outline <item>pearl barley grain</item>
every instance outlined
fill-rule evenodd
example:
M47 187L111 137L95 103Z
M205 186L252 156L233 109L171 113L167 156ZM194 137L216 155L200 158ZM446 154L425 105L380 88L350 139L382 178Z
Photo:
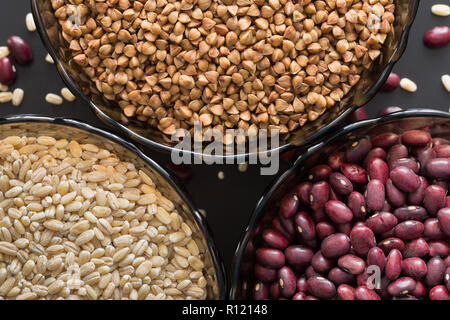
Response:
M24 90L19 88L17 88L13 91L12 100L12 104L15 106L19 106L22 104L24 97Z
M45 99L48 103L56 105L61 105L63 102L63 100L61 96L51 93L50 93L46 95Z
M0 58L6 57L9 56L10 52L8 48L9 47L4 46L0 46Z
M415 83L411 80L407 78L402 78L400 82L400 87L404 90L410 92L415 92L417 91L417 87L416 83Z
M73 102L76 98L68 88L64 88L61 90L61 94L64 98L65 99L70 102Z
M450 15L450 6L445 4L436 4L431 7L431 10L434 15L441 16L445 17Z
M46 59L45 57L45 61L51 64L54 64L54 61L50 54L47 54Z
M225 178L225 173L223 171L219 171L218 174L219 181L220 180L224 180Z
M6 103L11 102L11 101L13 97L13 96L12 92L1 92L0 95L0 103Z
M26 21L26 26L28 30L28 31L32 32L36 31L36 27L32 13L28 13L26 16L25 23Z
M450 75L448 74L446 74L441 77L441 81L445 89L449 92L450 92Z

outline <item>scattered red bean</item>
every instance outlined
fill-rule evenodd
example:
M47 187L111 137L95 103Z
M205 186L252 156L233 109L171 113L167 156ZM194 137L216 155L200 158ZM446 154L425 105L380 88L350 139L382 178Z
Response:
M350 241L352 246L356 253L360 255L365 257L371 248L376 246L376 240L373 231L369 227L365 226L354 226L350 233Z
M325 257L330 258L336 258L345 254L350 250L351 245L350 240L348 236L342 233L338 233L331 235L322 241L321 248L322 253Z
M408 258L403 260L402 263L402 272L406 275L415 278L421 278L426 275L427 271L427 267L425 262L421 259L417 257L411 257L413 258Z
M338 266L343 270L351 274L356 275L360 274L364 271L366 266L364 260L360 258L357 256L351 254L347 254L343 256L341 256L338 260Z
M24 65L29 64L32 60L32 54L31 50L29 46L21 37L17 36L10 36L7 41L7 45L16 62L19 64Z
M340 300L355 300L356 298L356 290L352 287L346 284L341 284L337 289L337 294Z
M436 48L444 46L450 42L450 28L447 26L437 26L425 33L424 40L425 44L430 47L432 48Z
M315 296L319 298L325 299L329 299L335 296L336 294L336 288L334 284L330 281L322 277L318 277L314 276L316 277L312 277L307 280L309 293L310 292Z
M13 83L16 78L16 71L11 61L8 57L4 57L0 58L0 82L4 85L9 85Z
M366 202L367 206L370 210L377 211L381 210L383 208L385 201L385 186L382 181L377 179L374 179L369 181L365 194Z
M388 77L381 90L384 91L392 91L396 89L399 86L400 82L400 77L395 73L391 72Z
M389 254L386 261L385 269L385 273L388 279L393 280L397 279L400 275L402 270L402 255L399 249L392 249Z

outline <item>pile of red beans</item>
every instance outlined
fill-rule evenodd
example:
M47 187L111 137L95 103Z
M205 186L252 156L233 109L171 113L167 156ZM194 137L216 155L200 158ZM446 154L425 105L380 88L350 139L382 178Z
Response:
M425 130L410 130L400 135L390 132L368 139L364 138L355 142L343 152L337 152L329 156L326 164L317 165L309 171L308 181L302 182L281 200L279 211L269 227L261 233L262 245L255 251L256 261L254 268L255 282L252 289L254 299L282 299L305 300L328 299L353 300L425 299L436 300L450 300L450 198L447 194L450 180L450 145L448 139L434 138Z

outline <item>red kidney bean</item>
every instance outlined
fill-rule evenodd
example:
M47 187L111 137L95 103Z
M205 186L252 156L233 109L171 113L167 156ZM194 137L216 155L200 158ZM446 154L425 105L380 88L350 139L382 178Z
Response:
M429 246L427 242L422 238L418 238L408 242L405 247L402 251L402 253L405 258L418 257L423 257L429 254Z
M267 268L257 263L254 266L254 273L257 279L258 279L265 282L271 282L276 280L277 276L277 270L269 268Z
M338 224L342 224L346 223L351 222L353 218L353 214L352 212L343 202L335 200L331 200L325 203L325 212L330 219L334 222Z
M319 299L313 296L308 296L304 299L307 300L319 300Z
M367 183L367 174L365 170L361 167L355 164L354 164L344 163L341 168L342 172L350 181L354 183L363 184Z
M321 246L321 251L324 257L329 258L336 258L345 254L350 250L351 245L350 240L348 236L342 233L338 233L331 235L323 240Z
M336 172L332 174L331 173L329 180L329 182L333 189L337 192L342 195L347 195L353 192L353 186L349 179L344 175L340 173Z
M385 268L385 273L387 278L391 280L394 280L398 278L401 273L402 269L402 255L399 249L392 249L388 255L387 258Z
M366 256L368 252L372 247L376 246L375 237L373 231L369 227L365 226L360 227L354 226L350 234L350 241L352 246L356 253L362 256Z
M351 120L352 122L356 122L368 119L367 113L363 107L361 107L357 109L351 114Z
M391 230L384 232L379 235L379 238L382 239L393 238L395 235L395 230L393 227Z
M329 200L336 200L341 201L341 196L334 191L333 188L330 187L329 192L330 192L329 195Z
M366 286L359 286L355 291L355 296L357 300L381 300L381 299L377 293L373 290L370 289Z
M388 162L394 161L394 160L407 157L409 153L408 149L405 145L401 144L395 144L397 145L393 145L389 150L387 156Z
M355 300L356 298L356 290L352 287L346 284L342 284L338 286L337 291L338 298L341 300Z
M394 212L395 217L401 222L409 220L423 221L428 217L427 214L426 210L422 207L418 206L407 206L409 207L405 207L397 208Z
M361 193L354 191L348 197L347 201L347 205L350 209L352 211L353 215L356 219L360 220L364 218L367 211L366 206L365 199L363 195Z
M381 89L383 91L392 91L396 89L399 85L400 81L400 77L396 74L397 73L391 72L388 77Z
M420 298L424 297L427 293L427 288L421 280L416 280L416 286L412 292L410 293L414 296L418 298Z
M446 203L445 207L450 207L450 196L447 196L446 199Z
M415 159L411 158L398 158L400 159L395 159L389 162L389 166L391 170L392 170L400 166L403 166L409 168L417 174L418 173L420 168L419 164Z
M424 221L424 236L430 239L443 239L445 236L439 226L439 222L437 218L430 218Z
M450 145L446 144L448 145L438 145L434 146L433 150L435 151L436 155L436 157L441 158L450 158Z
M386 193L389 203L396 207L400 207L404 205L406 202L406 195L396 187L393 183L391 179L388 179L386 185Z
M425 276L427 272L427 267L425 262L421 259L417 257L411 257L413 258L408 258L403 260L402 263L402 272L407 276L415 278L421 278Z
M400 107L396 106L390 106L385 108L379 113L379 115L380 117L397 112L404 110Z
M327 165L317 165L310 170L309 180L315 182L323 180L327 180L332 172L332 169Z
M31 50L29 46L21 37L17 36L10 36L7 41L7 45L16 62L22 65L24 65L29 64L32 60L32 54Z
M389 285L387 289L389 294L394 297L403 296L409 294L413 292L416 286L416 281L413 279L409 277L402 277L393 282Z
M445 206L446 197L446 193L447 193L442 187L435 185L431 185L425 190L425 194L423 199L423 203L428 212L432 215L436 215L436 214L439 210Z
M262 237L265 242L270 246L277 249L285 249L289 244L289 240L280 233L272 229L267 229L262 233Z
M430 177L435 178L450 180L450 158L436 158L429 160L426 165L426 171Z
M439 222L439 226L442 231L443 232L448 236L450 236L450 207L446 207L439 210L437 217Z
M281 217L283 216L278 216L278 219L281 225L288 234L294 235L296 230L295 223L293 218L288 218L288 219Z
M436 137L432 139L433 146L434 145L436 146L441 145L446 145L450 144L450 141L446 139L438 137Z
M295 215L295 219L296 229L301 238L305 240L311 240L315 239L316 236L315 231L315 227L314 223L308 214L304 212L300 212Z
M307 278L304 276L302 276L298 278L296 283L297 291L300 292L306 292L307 290Z
M436 154L434 150L430 147L426 147L425 149L418 152L417 159L420 165L420 171L419 169L420 174L425 175L427 174L426 170L426 166L431 160L436 158Z
M267 248L260 248L256 250L256 257L259 262L263 265L267 267L277 269L282 267L285 263L285 257L282 251L278 250L279 249Z
M297 284L296 283L296 278L294 273L290 267L286 266L285 266L278 270L278 276L280 288L280 292L284 297L289 298L295 293Z
M315 271L312 265L308 267L307 268L305 272L306 278L309 279L310 277L317 276L322 276L322 274L318 272Z
M367 184L367 188L365 194L366 203L368 208L374 211L378 211L382 209L384 205L385 199L385 187L382 181L377 179L373 179Z
M310 196L312 187L312 183L310 182L304 182L302 183L301 183L295 188L298 196L301 202L306 205L310 205Z
M450 292L450 267L447 267L445 272L444 275L444 282L446 286L446 287Z
M426 131L422 130L410 130L405 132L401 135L402 143L407 145L410 146L424 146L431 142L432 139L430 134Z
M293 296L292 300L305 300L306 296L307 295L303 292L298 292Z
M406 167L400 166L390 171L390 178L396 187L405 192L412 192L416 190L419 186L420 182L419 178L415 172Z
M15 81L16 77L16 71L14 66L11 61L8 57L3 57L1 58L0 59L0 83L4 84L5 85L9 85L13 83Z
M441 187L446 191L444 192L448 192L449 188L449 183L446 183L448 182L444 180L434 179L431 182L431 184L440 186Z
M275 217L272 221L272 228L284 236L290 242L294 241L294 237L293 233L289 233L284 227L281 223L279 217Z
M298 208L299 204L299 199L296 193L290 193L283 197L281 201L280 208L280 214L285 218L289 218L295 214Z
M318 237L322 240L331 235L335 233L335 229L330 223L323 221L316 224L316 233Z
M385 266L386 258L384 252L380 248L376 247L372 247L369 251L367 255L367 265L370 266L374 265L379 267L380 271L383 271Z
M441 47L447 45L450 41L450 28L447 26L437 26L432 29L426 32L424 37L424 41L427 46L432 48L436 48Z
M372 146L371 142L368 139L364 138L357 141L353 142L351 146L346 150L345 155L346 160L351 163L359 162L364 159L370 150L371 150Z
M411 240L419 237L423 234L424 228L424 226L422 222L412 220L408 220L400 223L395 227L395 236L403 240Z
M357 256L350 254L346 254L338 259L338 266L343 270L351 274L356 275L360 274L364 271L366 266L364 260L363 260Z
M405 248L405 244L401 239L393 237L391 237L385 239L378 244L378 248L379 246L387 255L391 250L395 249L401 251L403 251Z
M343 224L337 224L336 227L338 232L341 233L346 234L344 235L350 236L350 233L352 228L352 224L350 223L347 223Z
M324 222L328 222L330 221L328 217L325 213L324 209L320 209L312 212L312 218L315 223Z
M450 256L447 256L444 260L446 267L450 267Z
M432 257L427 263L427 273L425 277L425 283L430 287L435 286L441 283L444 277L445 272L446 268L444 261L439 257Z
M319 273L324 273L328 272L331 268L333 268L335 264L335 261L331 259L325 257L321 251L319 249L314 255L311 261L311 264L315 271Z
M367 167L368 163L373 159L378 158L383 160L386 159L387 154L386 151L379 147L377 147L369 151L369 152L364 160L364 167L368 168Z
M373 138L372 138L371 142L373 147L379 147L386 150L389 149L400 142L400 136L394 133L390 132L389 132L377 136Z
M310 264L313 256L314 254L312 250L306 247L299 245L292 245L294 246L289 246L284 252L286 261L292 266L297 267L305 266Z
M331 269L329 273L328 274L328 279L334 283L336 285L345 284L343 283L350 284L355 281L355 277L351 274L345 271L338 267L334 267L336 268Z
M308 286L308 291L313 295L319 298L325 299L329 299L333 298L336 294L336 288L334 284L330 281L329 280L322 277L312 277L307 280Z
M254 286L253 289L253 299L256 300L266 300L269 296L269 286L265 283L261 281L257 281Z
M430 290L429 295L430 300L450 300L450 294L447 288L443 285L437 285Z
M310 202L310 205L313 210L318 210L324 207L327 202L329 199L329 187L328 183L324 181L320 181L313 184L309 198Z
M367 226L375 233L379 234L390 230L396 226L398 222L398 219L392 214L388 212L380 212L368 218L366 221Z
M444 257L450 254L450 246L447 242L440 240L434 240L429 242L429 251L430 249L429 255L433 257L436 256L442 256Z
M424 197L426 188L428 187L428 183L427 181L424 177L420 176L419 177L420 183L419 187L408 195L408 200L409 204L419 206L417 205L421 205Z
M389 177L389 170L388 166L385 161L379 158L374 158L368 162L367 167L368 172L371 179L376 179L380 180L385 185Z
M341 167L344 163L344 158L345 156L343 152L338 152L331 154L328 158L328 164L334 171L340 170Z
M280 298L280 290L279 283L277 282L273 282L270 286L269 291L269 295L272 300L276 300Z

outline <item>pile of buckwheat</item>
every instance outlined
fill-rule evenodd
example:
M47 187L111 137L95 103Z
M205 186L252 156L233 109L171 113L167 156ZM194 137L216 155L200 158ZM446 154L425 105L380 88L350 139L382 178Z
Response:
M177 0L52 0L53 9L62 27L62 34L69 44L74 60L94 83L93 87L107 99L118 103L126 119L132 118L144 122L168 135L173 134L177 128L191 129L196 121L201 121L205 128L215 128L221 132L229 128L240 128L254 133L261 129L279 129L281 134L286 134L317 118L342 99L359 80L362 72L381 56L381 49L394 21L394 0L325 0L321 1L303 0ZM81 25L74 23L74 14L78 14Z
M48 136L32 137L10 136L0 141L0 299L205 299L207 294L203 257L205 253L203 246L194 235L196 229L192 222L182 217L177 210L175 204L162 194L148 174L128 162L123 162L114 154L93 144L80 144L76 141L58 140Z

